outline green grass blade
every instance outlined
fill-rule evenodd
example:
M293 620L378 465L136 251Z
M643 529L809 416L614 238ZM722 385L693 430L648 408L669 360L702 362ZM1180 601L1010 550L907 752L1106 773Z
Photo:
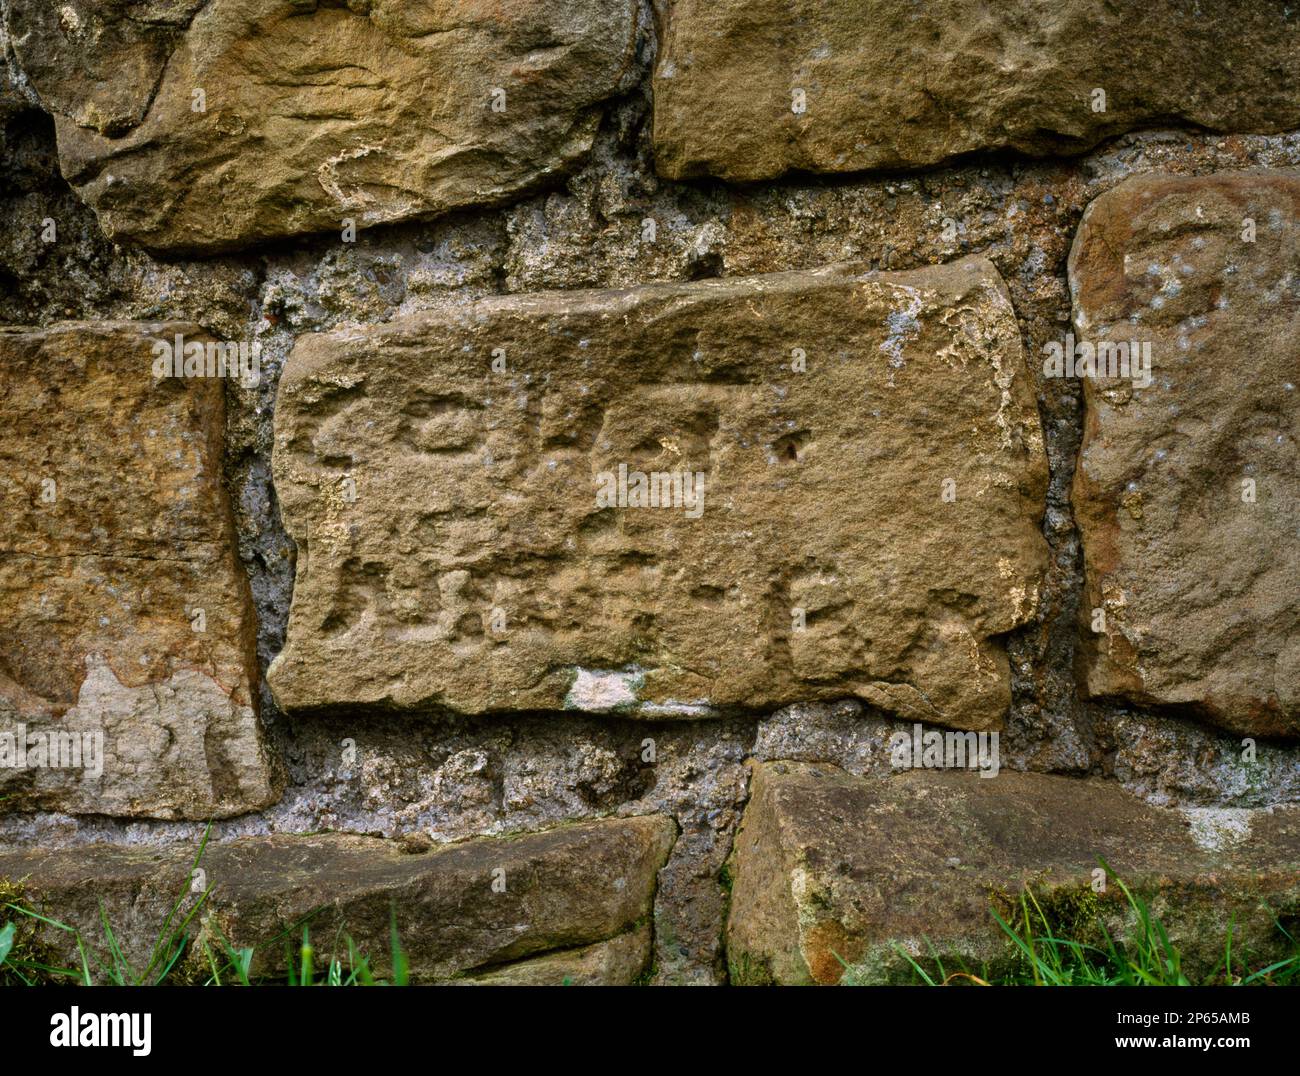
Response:
M392 965L393 981L395 985L402 986L409 985L409 964L405 953L402 947L398 933L395 903L390 910L390 948Z
M895 950L900 953L926 985L933 986L938 985L921 966L897 943L892 943Z

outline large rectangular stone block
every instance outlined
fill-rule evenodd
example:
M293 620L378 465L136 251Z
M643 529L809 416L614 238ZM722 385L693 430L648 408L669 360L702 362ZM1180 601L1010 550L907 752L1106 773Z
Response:
M736 181L765 180L789 171L834 172L930 165L967 152L1010 148L1037 155L1083 150L1120 131L1178 122L1209 129L1248 132L1282 131L1300 126L1300 25L1283 2L1241 4L1235 0L1121 0L1108 4L1063 0L925 0L677 0L666 8L654 88L654 144L657 170L672 178L709 174Z
M569 167L590 149L599 118L599 103L616 93L634 66L637 15L631 0L512 0L508 4L465 0L377 0L344 3L309 0L150 0L140 4L14 0L6 6L6 28L20 67L56 120L61 168L111 237L165 250L211 251L302 233L428 217L457 207L501 202Z
M24 900L35 910L79 930L93 960L110 960L103 920L114 930L114 942L135 970L144 970L178 900L185 910L170 925L176 930L208 889L200 911L181 932L190 942L188 960L192 973L205 976L212 971L198 943L206 940L219 956L225 952L221 940L254 950L252 976L284 975L285 940L299 945L305 925L323 964L332 951L346 960L345 935L367 956L378 975L392 974L390 932L395 925L414 980L561 985L562 981L628 984L644 970L649 958L649 931L656 881L677 836L673 821L661 815L591 821L505 838L483 838L429 849L349 834L271 835L206 846L194 876L196 848L87 846L58 850L0 849L0 879L20 884ZM81 966L74 936L50 928L40 936L63 966Z
M279 702L288 709L445 707L464 712L573 708L670 718L852 695L913 718L976 729L999 725L1010 698L1007 660L997 637L1034 617L1047 548L1039 529L1047 471L1038 417L1009 295L989 261L975 259L896 275L842 268L617 291L518 295L299 340L280 382L273 467L286 525L300 550L286 645L268 674ZM639 475L655 482L655 507L640 507Z
M1222 960L1230 923L1237 961L1252 959L1261 966L1291 951L1274 918L1289 922L1300 907L1300 809L1177 811L1150 807L1110 782L1003 771L994 779L948 770L917 770L888 777L856 778L829 764L778 762L755 764L750 798L734 848L727 945L733 983L819 984L911 980L909 956L932 969L937 954L949 968L1000 973L1016 967L1017 951L991 915L1014 916L1022 891L1033 890L1050 923L1066 937L1100 936L1099 921L1122 943L1135 923L1122 890L1100 865L1104 860L1124 883L1145 896L1179 948L1188 976L1209 975Z
M236 557L232 517L221 480L225 392L219 378L154 378L153 342L203 339L192 325L116 322L63 324L50 329L0 329L0 397L6 430L0 444L0 513L6 521L0 548L0 798L7 809L197 819L241 813L271 803L274 792L257 716L255 629L248 584Z
M1300 340L1300 178L1283 172L1195 177L1149 176L1127 181L1094 201L1084 216L1070 256L1076 375L1082 378L1087 420L1072 492L1087 568L1082 630L1083 683L1088 694L1186 713L1241 734L1300 736ZM1089 353L1097 369L1079 374Z

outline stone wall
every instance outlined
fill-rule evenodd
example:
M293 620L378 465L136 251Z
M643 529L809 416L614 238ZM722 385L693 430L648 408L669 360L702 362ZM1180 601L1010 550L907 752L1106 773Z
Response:
M1262 948L1268 907L1300 916L1300 734L1300 15L1277 0L1086 4L539 0L515 3L265 0L116 3L1 1L0 194L7 226L0 233L0 509L0 873L92 933L105 892L144 938L212 823L204 868L213 893L195 927L253 942L314 911L383 948L392 893L417 977L429 981L722 983L897 978L895 943L990 956L988 892L1032 883L1085 889L1098 857L1155 889L1188 939L1235 914ZM954 773L899 748L946 729L997 752ZM55 766L39 750L75 748L87 757Z

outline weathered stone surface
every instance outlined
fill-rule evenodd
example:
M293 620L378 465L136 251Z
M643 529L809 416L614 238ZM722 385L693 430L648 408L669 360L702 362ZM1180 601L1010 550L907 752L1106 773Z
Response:
M196 327L175 323L68 323L46 330L0 329L0 404L6 428L0 447L0 513L7 523L0 554L0 791L6 809L53 809L78 813L200 819L241 813L271 803L275 797L256 712L254 629L247 581L235 557L231 513L221 481L223 386L218 378L153 378L151 345L155 339L202 338ZM79 765L48 769L35 748L57 733L82 750ZM30 745L25 761L16 754L19 740Z
M390 973L392 915L414 980L453 980L468 974L482 981L630 982L644 970L656 873L665 863L677 832L670 818L654 815L586 822L516 837L478 839L421 852L406 852L397 842L339 834L250 838L207 847L198 866L211 893L189 929L195 940L224 937L236 947L254 947L253 976L273 975L283 969L285 936L300 940L304 922L323 962L335 938L350 937L380 975ZM136 969L145 967L166 916L186 887L196 850L95 846L56 852L29 849L0 851L0 877L22 883L25 899L43 913L80 930L88 945L103 951L100 900L122 950ZM76 953L68 935L51 930L44 940L65 956ZM190 951L200 973L205 967L196 945Z
M1275 132L1300 125L1300 25L1279 0L1247 5L1221 0L1189 5L1179 0L1126 0L1106 5L1045 0L990 5L982 0L875 0L869 3L799 2L784 0L675 0L666 13L654 86L656 168L671 178L709 174L740 182L771 178L792 170L831 172L929 165L969 151L1007 147L1035 155L1080 150L1121 131L1176 122L1217 130ZM1096 89L1105 90L1105 111L1093 111ZM796 90L804 93L803 109L797 112Z
M1059 914L1075 938L1099 914L1118 939L1126 936L1124 895L1113 882L1102 895L1089 888L1101 857L1130 888L1145 895L1181 950L1188 977L1210 973L1221 959L1230 917L1235 916L1234 954L1263 960L1285 939L1275 930L1274 911L1286 921L1300 912L1300 809L1174 812L1148 806L1109 782L1002 771L994 780L952 771L913 771L888 778L855 778L830 765L790 762L755 764L750 798L732 859L733 891L727 931L728 957L734 982L823 983L908 979L908 965L899 947L923 962L935 952L951 967L1007 966L1015 954L989 910L1000 901L1002 915L1029 885L1050 917Z
M636 19L632 0L528 0L504 5L477 0L348 3L308 0L160 0L150 3L48 5L37 0L10 0L8 29L18 61L57 122L61 167L111 237L165 250L210 251L314 231L339 230L347 217L360 226L431 216L461 206L501 202L569 166L591 148L600 102L617 92L633 61Z
M486 985L499 986L624 985L632 983L646 972L651 949L651 928L646 924L609 940L575 950L556 953L512 964L497 970L471 975L456 981L470 985Z
M1180 709L1235 732L1260 735L1300 736L1300 392L1300 177L1266 173L1189 178L1152 176L1127 182L1091 203L1069 258L1076 337L1089 343L1128 341L1150 347L1151 377L1085 378L1086 424L1072 496L1085 550L1086 588L1082 619L1085 689L1092 695Z
M37 87L44 106L82 126L110 135L120 135L142 122L158 90L167 61L204 0L78 0L57 4L17 1L6 4L6 31L29 81Z
M268 674L279 703L288 709L445 707L462 712L573 708L667 718L850 694L910 717L975 729L998 725L1010 701L1006 657L996 637L1033 617L1046 549L1038 525L1046 476L1041 434L1012 310L1000 277L984 259L887 276L841 268L693 284L485 299L455 312L301 338L287 364L277 402L274 473L286 526L300 548L287 643ZM626 471L704 474L702 509L598 507L599 476Z

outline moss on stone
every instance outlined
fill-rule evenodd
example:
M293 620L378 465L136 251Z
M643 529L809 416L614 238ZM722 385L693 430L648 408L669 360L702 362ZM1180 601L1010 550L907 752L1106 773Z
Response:
M53 966L51 950L42 937L42 923L32 915L37 911L27 899L22 882L0 877L0 928L10 923L15 925L15 933L13 943L5 963L0 966L0 987L57 981L57 977L45 972L15 965Z

